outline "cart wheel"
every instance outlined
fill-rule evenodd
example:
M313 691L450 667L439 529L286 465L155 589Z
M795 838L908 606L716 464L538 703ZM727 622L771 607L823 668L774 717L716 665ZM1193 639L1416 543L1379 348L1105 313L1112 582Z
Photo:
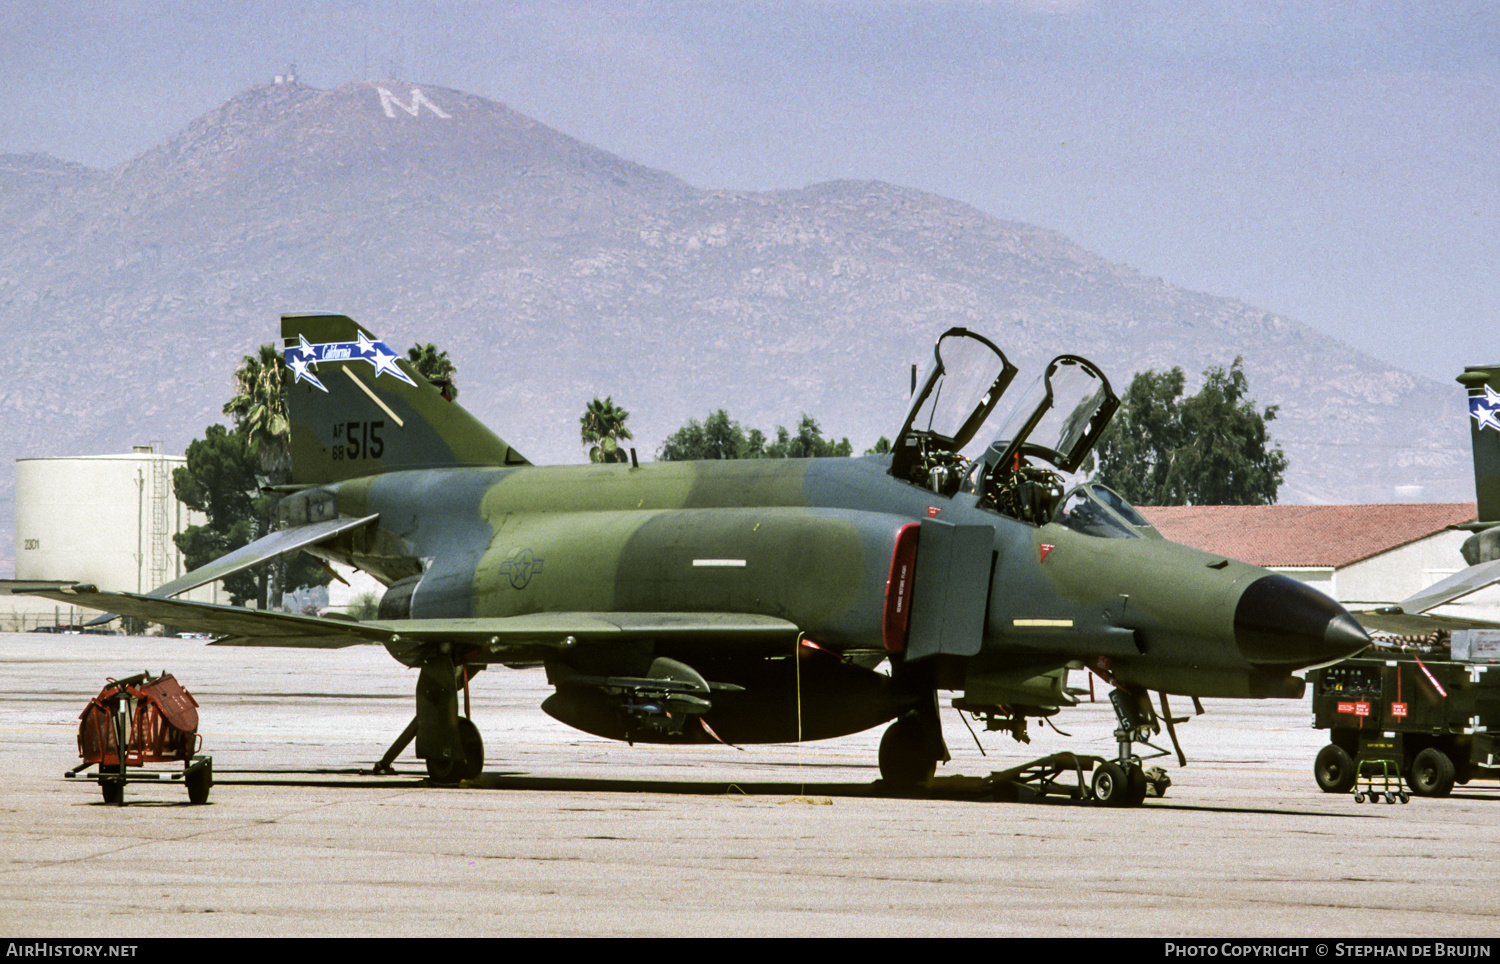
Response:
M189 772L185 779L187 786L190 804L201 805L207 802L213 782L211 762L207 762L200 767Z
M1389 805L1395 804L1396 798L1394 794L1390 792L1385 792L1385 802Z
M1314 767L1315 777L1319 786L1324 792L1335 793L1349 792L1354 787L1357 776L1354 763L1347 751L1335 744L1331 743L1320 750L1316 758Z
M124 783L112 780L101 780L100 785L104 802L108 804L119 804L123 802L124 796Z
M1441 750L1430 747L1418 753L1407 774L1407 781L1412 791L1420 796L1446 796L1452 791L1455 778L1455 767L1451 759Z
M1405 791L1401 791L1399 794L1400 803L1405 804L1409 803L1410 799L1409 793Z

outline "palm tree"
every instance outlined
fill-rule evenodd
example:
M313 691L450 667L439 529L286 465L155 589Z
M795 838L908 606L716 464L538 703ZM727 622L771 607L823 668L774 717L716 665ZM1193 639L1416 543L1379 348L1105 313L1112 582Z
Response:
M275 485L290 482L290 426L286 401L287 367L284 358L274 345L268 343L260 346L255 354L244 357L234 376L235 394L223 409L223 414L232 418L260 467L263 484ZM281 608L290 560L284 557L268 564L264 603L274 609ZM265 515L255 523L256 537L274 527L274 500L264 497L256 508Z
M263 473L272 484L287 482L290 470L290 429L286 402L287 368L282 354L270 343L261 345L255 354L245 356L234 375L235 395L223 408L223 414L232 418L241 431L245 433L252 452L257 456Z
M613 403L612 396L601 401L597 397L587 404L585 412L580 420L582 444L590 446L589 455L591 463L622 463L629 460L619 443L623 440L633 439L633 435L624 425L629 413Z

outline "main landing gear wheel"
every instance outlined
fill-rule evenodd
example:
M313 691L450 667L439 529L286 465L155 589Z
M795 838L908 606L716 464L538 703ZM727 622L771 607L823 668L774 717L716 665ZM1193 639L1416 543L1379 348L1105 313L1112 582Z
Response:
M463 717L458 720L461 745L464 752L465 760L461 766L459 775L461 779L474 779L482 773L484 761L484 751L482 738L478 728L471 719Z
M430 757L425 761L429 778L436 784L455 784L463 780L476 778L482 771L484 759L482 738L476 725L469 718L459 717L458 722L459 740L464 753L464 760L441 760Z
M187 787L190 804L201 805L207 802L213 783L211 763L204 763L203 765L188 773L185 780Z
M1418 753L1407 775L1407 781L1412 791L1419 796L1446 796L1453 790L1456 774L1454 763L1442 750L1430 747Z
M1316 780L1320 788L1326 793L1347 793L1354 787L1357 775L1353 760L1343 748L1335 744L1330 743L1320 750L1315 760L1314 771Z
M457 784L462 778L461 772L463 764L459 761L428 758L425 762L427 773L432 783L442 785L450 785Z
M878 758L881 777L889 785L898 789L910 789L920 785L932 777L938 762L931 749L931 742L920 719L914 715L896 719L886 731L880 743Z

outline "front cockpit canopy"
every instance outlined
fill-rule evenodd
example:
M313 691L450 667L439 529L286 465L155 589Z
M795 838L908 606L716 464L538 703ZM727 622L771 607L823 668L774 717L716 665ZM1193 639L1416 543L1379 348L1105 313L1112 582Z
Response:
M934 356L915 392L907 418L893 446L893 476L920 485L934 484L955 489L961 475L955 471L964 461L960 454L989 416L1018 371L991 341L957 326L944 333L935 344Z

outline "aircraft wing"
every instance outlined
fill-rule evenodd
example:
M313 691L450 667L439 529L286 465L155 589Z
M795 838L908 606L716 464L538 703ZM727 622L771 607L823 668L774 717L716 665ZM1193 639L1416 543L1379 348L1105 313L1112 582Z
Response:
M1440 630L1487 629L1500 629L1500 623L1467 618L1405 612L1399 605L1380 609L1355 612L1351 613L1366 631L1413 637L1429 636Z
M1500 580L1500 560L1490 560L1463 569L1397 604L1404 613L1422 613L1482 589Z
M1500 625L1490 621L1430 614L1429 610L1467 595L1500 580L1500 560L1490 560L1464 569L1393 606L1351 613L1366 630L1408 636L1426 636L1440 630L1497 629Z
M549 649L636 639L689 640L711 645L718 651L746 648L762 652L782 648L791 653L800 634L797 625L777 617L729 613L626 613L604 612L535 613L523 616L369 621L308 616L165 598L150 594L101 591L92 585L27 581L0 581L0 593L37 595L88 608L95 608L223 637L215 645L339 648L363 644L382 644L396 656L434 642L481 647L498 659L534 658Z

